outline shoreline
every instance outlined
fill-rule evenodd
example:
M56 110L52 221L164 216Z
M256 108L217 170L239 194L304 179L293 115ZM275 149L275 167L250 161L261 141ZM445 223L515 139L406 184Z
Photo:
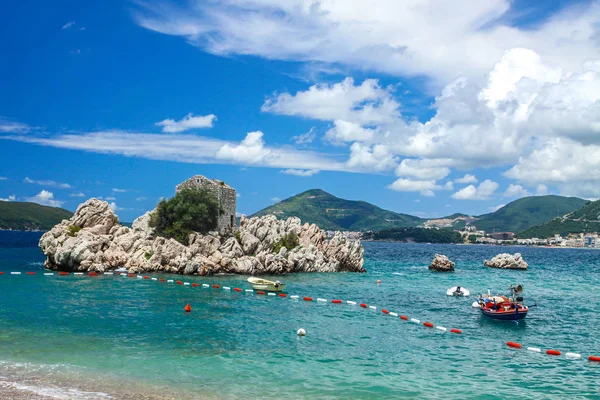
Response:
M90 400L217 400L222 398L214 394L198 394L181 390L180 388L154 384L131 378L116 377L111 375L93 371L83 372L79 369L77 375L70 378L66 377L72 374L68 371L55 371L56 365L16 362L1 360L0 365L0 399L23 400L75 399Z
M512 244L504 244L482 243L445 243L423 242L396 241L392 240L365 240L361 239L361 243L388 243L407 244L430 245L446 245L469 246L478 246L485 247L483 246L498 247L511 247L534 248L561 249L569 249L592 250L600 250L600 247L580 247L558 246L546 246L534 245Z

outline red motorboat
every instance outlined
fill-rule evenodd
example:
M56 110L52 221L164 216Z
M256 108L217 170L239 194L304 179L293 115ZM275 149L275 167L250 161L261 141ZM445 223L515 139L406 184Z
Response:
M510 287L511 293L511 298L504 296L479 295L479 306L483 315L490 318L498 320L517 321L525 318L529 310L527 306L523 304L523 297L519 296L524 288L520 285Z

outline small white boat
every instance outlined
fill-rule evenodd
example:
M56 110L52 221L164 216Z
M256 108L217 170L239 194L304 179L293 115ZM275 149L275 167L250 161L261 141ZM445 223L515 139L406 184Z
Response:
M468 289L460 287L461 286L454 286L456 287L449 288L446 292L448 296L459 296L466 297L470 295L470 291Z
M273 282L265 279L255 277L251 277L247 279L247 280L253 288L253 289L263 291L270 291L279 292L285 290L285 284L281 282L277 281Z

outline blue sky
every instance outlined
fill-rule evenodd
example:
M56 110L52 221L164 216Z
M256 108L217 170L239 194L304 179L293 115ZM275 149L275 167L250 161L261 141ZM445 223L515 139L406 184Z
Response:
M550 193L600 198L600 64L599 45L600 7L597 2L535 1L449 1L434 7L425 2L367 2L232 0L220 2L137 1L65 2L18 1L0 5L0 39L3 45L0 67L0 198L7 201L30 201L72 209L89 197L105 198L126 222L154 207L160 197L173 195L175 185L196 173L224 180L239 191L238 212L249 214L285 198L311 188L321 188L339 197L366 201L394 211L432 217L459 212L479 215L522 196Z

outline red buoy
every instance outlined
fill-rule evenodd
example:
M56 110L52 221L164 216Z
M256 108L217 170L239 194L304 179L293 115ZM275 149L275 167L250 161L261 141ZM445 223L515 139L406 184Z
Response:
M217 289L221 287L220 286L216 284L213 284L212 287Z
M314 300L310 297L303 297L303 300L306 301L312 301Z
M69 275L69 272L64 271L62 271L58 273L60 274L58 275Z
M377 284L380 284L381 282L381 280L377 280Z
M0 275L5 275L3 274L5 273L0 271Z
M36 275L36 272L26 272L26 275Z
M191 287L192 286L193 287L197 287L201 285L197 283L192 283Z
M360 307L366 308L369 306L367 304L363 303L362 304L361 302Z
M451 332L460 334L463 332L459 329L453 328L449 331Z
M389 314L389 311L385 309L382 309L382 313L387 314Z
M187 312L191 312L192 309L190 304L189 301L185 307L184 306L184 311Z
M557 350L546 350L546 354L550 355L554 355L557 356L561 355L561 352Z
M522 345L518 343L509 341L508 343L507 341L507 344L509 347L521 349L522 347Z
M279 293L279 297L287 297L287 294L283 293Z
M429 322L424 322L423 324L424 326L432 328L434 325L433 323Z
M143 276L143 279L149 280L150 278L150 276Z
M237 292L241 292L243 290L239 288L234 288L233 290Z
M331 301L331 303L336 304L341 304L342 302L342 300L335 299Z
M600 357L596 356L589 356L588 360L590 361L599 362L600 362Z
M159 281L161 282L165 282L167 281L163 278L160 278Z
M132 278L135 277L135 274L128 274L128 277Z
M263 291L257 291L256 293L259 295L263 295L266 293Z
M88 276L98 276L98 273L94 271L90 272L89 271Z
M408 320L409 318L406 316L402 315L401 314L400 319L404 320Z
M177 284L181 285L184 283L181 281L176 281Z

